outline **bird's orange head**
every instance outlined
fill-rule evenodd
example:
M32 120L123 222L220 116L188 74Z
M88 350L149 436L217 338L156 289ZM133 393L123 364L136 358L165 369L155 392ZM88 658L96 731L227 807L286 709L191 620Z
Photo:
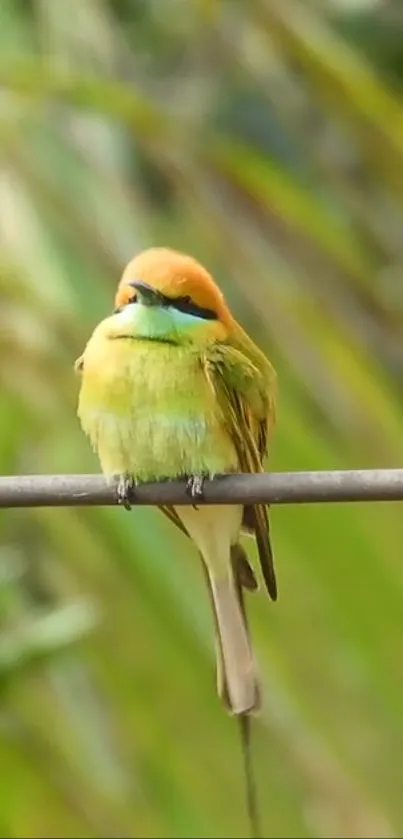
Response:
M163 247L155 247L141 252L129 262L124 271L117 290L115 301L116 307L121 308L137 294L136 286L143 283L147 284L165 297L167 301L173 302L185 299L196 308L214 314L217 319L226 320L228 310L222 293L207 270L194 258L185 254Z
M232 318L221 291L207 270L198 262L190 256L165 248L151 248L140 253L129 262L120 281L115 299L116 317L133 329L132 335L157 339L165 330L170 340L211 340L224 339L231 326ZM149 329L150 335L142 334Z

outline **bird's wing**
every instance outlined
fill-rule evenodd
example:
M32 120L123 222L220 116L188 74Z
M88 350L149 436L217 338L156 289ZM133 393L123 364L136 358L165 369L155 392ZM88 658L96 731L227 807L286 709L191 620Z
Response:
M224 422L236 448L240 471L248 473L264 472L263 459L267 451L268 437L275 418L275 374L269 363L261 369L240 350L231 345L215 345L202 361L206 376L221 406ZM245 507L243 523L247 529L255 534L263 577L269 594L274 601L277 596L277 590L270 536L268 512L266 504Z

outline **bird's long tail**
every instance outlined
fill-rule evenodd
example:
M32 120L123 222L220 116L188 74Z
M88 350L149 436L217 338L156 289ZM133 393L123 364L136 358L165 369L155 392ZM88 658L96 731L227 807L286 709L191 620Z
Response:
M257 586L255 578L244 551L240 545L234 545L231 550L231 563L225 576L214 577L205 566L212 603L216 633L217 685L219 695L232 714L245 714L257 710L260 705L260 693L258 677L250 643L243 597L243 588L254 590Z

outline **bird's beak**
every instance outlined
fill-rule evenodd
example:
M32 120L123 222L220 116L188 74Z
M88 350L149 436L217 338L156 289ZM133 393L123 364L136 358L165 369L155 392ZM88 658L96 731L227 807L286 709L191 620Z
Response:
M163 305L164 296L159 291L144 281L137 280L130 283L130 286L134 288L142 304L148 306L154 306Z

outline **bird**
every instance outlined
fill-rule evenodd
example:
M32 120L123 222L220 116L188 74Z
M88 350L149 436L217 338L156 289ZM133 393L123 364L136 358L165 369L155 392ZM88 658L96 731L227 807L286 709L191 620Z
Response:
M201 557L212 605L216 638L217 690L230 713L243 717L258 710L261 703L260 681L246 619L244 590L257 591L258 579L241 541L242 534L255 537L262 577L269 596L276 601L277 591L267 505L207 504L203 500L205 482L217 476L240 472L253 473L262 472L276 418L277 376L272 364L235 319L218 284L200 262L188 254L165 247L152 247L138 253L127 265L118 284L113 311L96 326L75 366L81 378L77 412L82 427L98 457L104 475L117 480L118 501L130 510L137 485L142 482L184 479L190 496L188 505L160 507L163 513L192 541Z

